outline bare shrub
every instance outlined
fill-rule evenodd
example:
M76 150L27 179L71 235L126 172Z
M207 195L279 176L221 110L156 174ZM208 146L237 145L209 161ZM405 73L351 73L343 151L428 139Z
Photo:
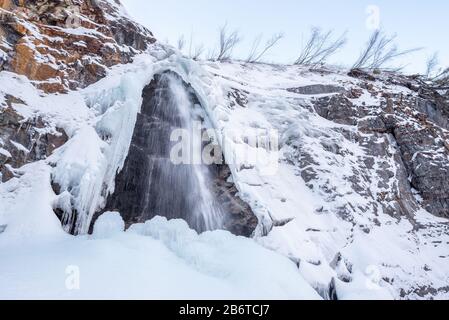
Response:
M199 60L203 53L204 53L205 49L204 45L202 44L197 44L190 52L189 57L194 60Z
M347 40L346 36L346 32L339 37L334 40L334 34L332 30L326 31L328 32L324 32L319 28L312 26L311 33L305 46L301 50L300 56L298 58L295 62L296 65L315 65L324 64L328 58L334 54L346 44Z
M190 36L189 44L188 57L194 60L199 60L201 56L204 52L205 48L203 44L202 43L198 44L194 44L194 36L193 31Z
M427 59L426 66L426 71L425 75L426 79L431 79L434 75L439 73L441 70L441 68L439 66L439 60L438 53L435 53Z
M176 46L178 50L184 53L185 55L194 60L199 60L203 54L205 50L203 43L197 44L194 43L194 36L192 32L188 41L186 39L184 35L182 35L178 38Z
M353 65L352 69L365 69L372 70L379 69L400 71L404 66L390 68L386 66L397 58L420 50L423 48L415 48L407 50L399 50L395 42L397 35L388 36L381 30L376 30L371 35L355 64Z
M430 81L438 87L445 87L449 86L449 68L443 68L440 64L438 53L434 53L433 55L429 57L427 61L426 66L425 80Z
M253 63L260 62L260 61L268 51L274 47L284 36L284 34L282 33L276 33L269 39L268 39L263 47L259 48L261 44L262 39L262 35L260 35L254 40L249 54L246 60L244 61L247 63Z
M219 42L218 51L217 55L210 60L223 61L231 60L233 51L236 46L242 39L237 31L228 32L227 28L227 24L224 24L219 30Z
M447 89L449 89L449 68L446 68L439 76L435 81L438 86L442 88L443 87Z

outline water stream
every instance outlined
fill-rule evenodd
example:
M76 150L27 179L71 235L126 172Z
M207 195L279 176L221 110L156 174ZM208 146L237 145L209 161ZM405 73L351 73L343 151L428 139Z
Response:
M201 107L195 103L191 93L187 86L177 75L170 73L164 73L156 78L143 92L143 105L136 124L129 153L123 169L117 176L115 192L108 199L106 209L119 211L127 222L132 223L145 221L157 215L169 218L181 218L187 221L190 226L199 232L223 228L223 209L210 190L210 185L212 177L209 166L202 164L178 164L170 158L171 151L180 141L171 141L170 137L174 130L182 129L187 133L194 132L193 125L205 117ZM194 151L201 150L201 143L190 137L188 147L179 154L184 156L183 152L187 152L191 160Z

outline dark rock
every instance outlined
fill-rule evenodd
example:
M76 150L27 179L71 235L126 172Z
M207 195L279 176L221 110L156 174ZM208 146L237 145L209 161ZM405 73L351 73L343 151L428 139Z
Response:
M340 124L352 125L356 125L359 119L367 115L367 113L364 109L356 107L348 98L343 95L336 95L331 97L325 97L318 99L314 102L314 106L317 113L324 118L328 120L333 121Z
M427 115L429 119L437 125L441 127L449 130L449 103L442 97L438 94L434 93L433 97L428 95L427 98L417 98L415 107L418 111L423 113ZM425 96L424 94L420 96Z
M287 91L290 92L305 95L312 95L327 94L340 93L346 90L344 88L332 85L327 85L315 84L317 85L302 86L304 87L288 88Z
M233 107L236 105L238 105L245 108L248 102L247 96L248 92L234 88L232 88L232 90L228 92L228 97L230 100L230 106Z
M362 79L370 81L376 81L376 77L373 76L373 75L366 71L359 69L353 69L347 74L350 76L355 78Z
M28 163L47 158L56 149L63 145L69 139L62 129L57 129L57 134L48 133L42 134L40 129L44 129L47 125L41 118L23 119L12 107L8 107L0 111L0 138L3 143L3 148L9 151L11 157L0 161L0 170L3 182L7 181L14 176L13 172L7 167L19 168ZM17 104L20 100L14 100ZM10 98L9 102L14 98Z
M375 116L376 117L371 117L365 118L359 121L358 123L358 127L361 132L366 133L375 133L373 132L382 133L387 133L388 129L386 125L381 117Z
M396 140L400 148L403 160L407 169L408 174L411 180L411 185L417 190L424 199L423 206L430 212L436 215L444 217L449 217L449 164L447 160L449 156L449 150L445 149L441 140L439 143L436 134L430 127L419 130L411 126L401 126L395 129Z
M332 278L331 283L329 285L329 292L328 294L329 300L337 301L338 299L337 291L335 281L336 281L335 278Z
M356 99L360 98L363 94L363 90L358 88L352 88L346 92L345 95L350 99Z

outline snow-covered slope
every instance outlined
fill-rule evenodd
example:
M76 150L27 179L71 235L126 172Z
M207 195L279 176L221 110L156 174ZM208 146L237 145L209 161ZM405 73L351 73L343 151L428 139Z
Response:
M236 237L226 232L210 232L199 235L188 227L183 220L173 220L169 222L162 218L156 218L143 225L135 225L125 233L110 216L103 221L99 221L97 228L103 229L91 237L86 236L75 238L62 234L48 239L44 238L20 241L7 241L4 236L0 241L0 256L2 260L0 267L0 299L185 299L321 299L312 288L299 274L297 269L288 259L261 247L249 239Z
M449 139L447 115L448 93L426 89L415 79L389 73L378 75L361 72L350 74L338 69L310 70L302 67L256 64L196 62L184 57L174 49L158 43L148 45L147 50L139 54L134 50L132 62L108 67L100 79L84 88L60 94L43 91L35 79L6 70L0 71L0 167L2 174L0 188L0 298L237 298L414 299L449 298ZM142 91L156 75L167 71L174 72L190 85L215 130L240 198L248 203L259 222L252 239L239 238L221 230L197 235L181 221L166 221L159 217L145 224L134 225L125 233L116 213L99 217L93 236L69 236L56 216L57 212L66 227L73 218L82 234L86 234L96 214L104 209L108 196L114 192L116 174L124 167L142 100ZM66 284L68 267L80 268L80 290L68 290ZM279 138L277 149L261 142L255 146L248 143L253 136ZM119 7L112 6L114 14L125 17Z
M271 230L256 241L299 262L304 277L317 288L335 284L338 298L372 297L386 288L394 298L448 297L448 220L434 216L421 207L423 200L418 194L429 192L413 181L415 172L407 167L409 159L403 149L414 147L409 145L399 145L401 126L413 126L417 144L423 148L410 159L425 153L431 163L421 163L421 167L430 166L439 168L438 179L448 179L448 132L430 119L424 121L418 120L428 116L414 109L418 94L403 85L390 84L387 78L370 81L350 77L338 70L309 71L303 68L264 65L218 64L211 63L204 66L221 88L230 106L223 127L255 128L278 131L280 139L280 159L278 171L274 175L262 176L256 167L236 171L234 177L248 200L266 219L276 221ZM438 132L427 146L418 134L429 127ZM395 119L391 129L381 128L390 117ZM426 168L423 174L432 175L432 169ZM324 103L327 112L319 112ZM391 105L392 110L384 110ZM440 156L444 160L438 164Z

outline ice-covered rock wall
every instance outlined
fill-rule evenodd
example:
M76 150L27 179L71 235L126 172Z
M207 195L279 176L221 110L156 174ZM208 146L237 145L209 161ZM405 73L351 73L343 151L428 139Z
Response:
M233 183L229 181L230 171L219 156L220 164L205 164L202 159L197 163L193 162L193 152L201 151L206 142L200 141L197 149L193 145L193 141L198 138L202 140L206 129L205 122L209 121L195 94L181 78L172 72L155 75L154 80L143 91L143 103L138 115L129 152L123 168L116 177L114 193L108 197L105 210L114 210L120 212L128 225L147 221L157 215L172 219L181 218L188 222L190 226L198 231L226 229L240 235L251 236L257 224L257 220L248 205L236 196L237 191ZM188 142L182 151L183 163L177 163L171 158L175 145ZM181 137L176 136L177 141L173 141L172 134L182 129ZM199 130L200 137L195 137L195 130ZM189 141L178 141L180 137Z

